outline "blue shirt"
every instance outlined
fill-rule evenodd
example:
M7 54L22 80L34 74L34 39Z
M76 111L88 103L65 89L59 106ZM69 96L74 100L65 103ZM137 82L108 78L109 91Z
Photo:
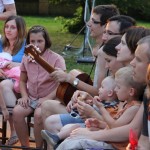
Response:
M18 54L13 55L12 57L12 61L15 62L21 62L24 54L25 46L26 41L24 39L24 41L21 48L17 53ZM0 39L0 53L3 52L2 42Z

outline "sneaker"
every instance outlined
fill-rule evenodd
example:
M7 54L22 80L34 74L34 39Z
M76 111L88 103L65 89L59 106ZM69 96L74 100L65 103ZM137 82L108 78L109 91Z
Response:
M47 143L52 145L53 147L60 141L59 137L55 134L50 133L48 130L41 130L41 135L44 140L46 140Z

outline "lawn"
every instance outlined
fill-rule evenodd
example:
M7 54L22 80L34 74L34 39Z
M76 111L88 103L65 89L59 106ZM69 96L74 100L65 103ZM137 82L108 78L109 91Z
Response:
M48 17L24 16L25 22L26 20L27 27L28 29L34 25L41 25L45 26L49 33L52 41L52 45L51 49L56 52L62 55L62 53L66 44L68 44L73 40L76 35L74 34L66 33L62 32L63 26L61 22L62 21L57 20L54 18ZM80 55L69 55L69 57L64 56L66 61L67 69L69 71L75 68L75 69L79 69L87 73L89 73L92 65L90 64L80 64L76 63L76 57ZM76 47L80 47L82 44L83 39L83 35L80 35L75 41L73 44ZM3 23L4 22L0 22L0 33L2 33ZM93 72L92 74L92 79L93 77ZM82 53L81 54L82 56Z
M51 49L56 52L62 55L62 53L64 50L65 45L70 43L75 37L77 35L73 34L67 33L62 32L63 26L63 25L61 22L61 21L54 19L56 18L46 17L24 16L25 22L26 20L27 27L28 29L34 25L42 25L46 27L50 35L52 42L52 47ZM64 56L65 60L66 60L67 70L70 71L70 70L76 68L74 69L79 69L87 73L89 73L91 69L92 65L92 64L83 64L76 63L76 61L77 57L81 56L83 53L78 54L80 55L74 55L72 52L72 55L66 56ZM74 41L73 45L76 47L81 47L83 40L84 36L83 35L79 35L75 41ZM138 21L138 25L148 27L150 28L150 23L141 21ZM2 34L3 23L1 20L0 25L0 31ZM92 79L93 77L93 72L92 74Z

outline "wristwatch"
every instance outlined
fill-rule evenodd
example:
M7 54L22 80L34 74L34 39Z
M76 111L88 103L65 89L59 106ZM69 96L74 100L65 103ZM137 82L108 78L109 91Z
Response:
M79 83L79 79L78 78L74 78L76 79L73 81L73 86L76 87L77 87L78 83Z

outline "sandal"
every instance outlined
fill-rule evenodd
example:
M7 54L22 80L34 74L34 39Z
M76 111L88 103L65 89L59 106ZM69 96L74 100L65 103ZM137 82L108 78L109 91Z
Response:
M16 135L11 137L7 140L6 145L12 145L16 144L19 140L17 136L18 135Z

